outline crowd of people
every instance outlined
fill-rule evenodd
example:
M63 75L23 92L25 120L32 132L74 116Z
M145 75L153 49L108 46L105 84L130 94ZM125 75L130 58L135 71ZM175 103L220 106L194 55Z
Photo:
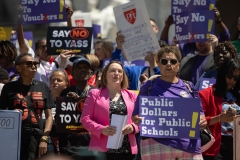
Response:
M150 160L233 160L233 127L232 122L240 112L240 82L239 39L230 43L230 33L221 18L218 10L214 8L215 16L215 21L220 33L218 38L213 34L207 42L193 42L179 45L175 38L169 43L168 36L169 28L174 23L171 15L167 18L159 40L160 50L154 54L150 52L146 53L145 60L149 66L126 66L122 65L122 59L126 57L122 47L124 43L124 37L119 30L116 34L116 49L111 41L105 38L99 38L94 45L95 53L79 55L69 50L63 50L57 58L47 52L46 38L39 39L35 44L35 51L25 43L23 32L23 26L19 23L17 31L19 47L7 40L0 41L0 86L1 90L0 103L0 109L16 110L22 113L21 142L20 160L32 160L36 158L51 159L63 158L77 160L105 159L110 160L131 160L135 159ZM201 149L201 139L179 138L153 138L140 136L142 118L139 114L139 96L154 96L170 98L200 98L199 112L200 116L199 125L201 131L208 126L215 140L212 146L203 153ZM85 129L78 132L58 133L55 121L57 97L71 97L79 101L82 97L86 98L80 120ZM121 131L124 136L121 147L117 149L107 149L108 137L116 134L117 130L115 126L111 126L112 114L123 115L128 115L127 123ZM199 91L200 82L201 78L209 78L216 79L216 83L206 89ZM68 26L71 26L71 16L73 12L70 7L66 7ZM149 19L155 34L160 31L157 26L155 20ZM110 62L103 68L104 58L110 58ZM230 106L235 109L235 113L227 111ZM240 16L237 23L240 31ZM131 90L140 90L138 95Z

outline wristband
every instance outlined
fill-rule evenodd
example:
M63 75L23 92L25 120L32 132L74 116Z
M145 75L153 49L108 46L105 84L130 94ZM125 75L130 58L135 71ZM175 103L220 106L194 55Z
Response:
M41 137L40 141L42 141L48 143L48 137L44 136L42 137Z

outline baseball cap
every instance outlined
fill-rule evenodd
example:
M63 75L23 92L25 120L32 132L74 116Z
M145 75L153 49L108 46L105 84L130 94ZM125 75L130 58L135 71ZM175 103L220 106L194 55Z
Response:
M76 58L73 62L73 68L80 62L87 62L90 66L91 68L91 64L90 61L86 58L82 56L83 57L80 57Z

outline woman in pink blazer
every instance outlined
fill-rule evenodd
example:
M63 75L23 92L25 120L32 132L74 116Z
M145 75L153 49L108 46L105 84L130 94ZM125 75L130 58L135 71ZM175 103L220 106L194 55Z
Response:
M87 98L85 102L81 118L81 121L85 129L87 129L91 134L91 140L88 149L106 153L107 159L116 160L133 160L137 151L137 146L135 138L135 134L139 132L139 128L132 122L131 118L136 98L136 93L127 90L128 84L128 80L125 72L121 63L117 61L111 61L104 69L101 78L101 84L102 88L96 89L92 89L89 93ZM116 133L116 129L114 126L110 126L111 122L111 114L128 115L128 121L126 126L122 129L122 133L124 137L122 145L119 149L110 149L106 148L108 139L108 137L113 135Z

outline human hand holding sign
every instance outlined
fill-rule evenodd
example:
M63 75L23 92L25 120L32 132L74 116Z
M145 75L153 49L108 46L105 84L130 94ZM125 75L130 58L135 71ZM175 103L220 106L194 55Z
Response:
M116 36L117 49L123 50L122 49L122 45L124 42L125 37L122 35L121 36L121 32L120 31L116 33L117 38Z
M66 64L67 58L71 57L71 54L75 53L69 50L64 50L60 53L61 61L61 62L59 66L60 68L64 68L65 64Z

